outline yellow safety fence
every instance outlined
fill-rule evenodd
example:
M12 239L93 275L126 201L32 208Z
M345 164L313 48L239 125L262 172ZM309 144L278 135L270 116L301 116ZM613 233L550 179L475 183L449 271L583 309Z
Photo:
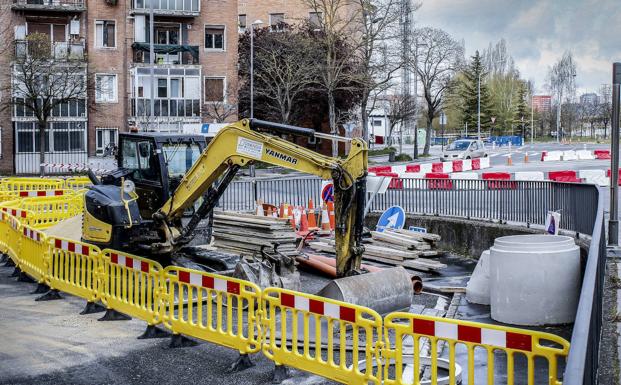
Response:
M65 195L25 198L0 203L0 210L19 218L21 222L37 229L45 229L62 221L83 213L83 190Z
M11 197L14 197L16 192L50 191L67 190L78 190L83 189L93 184L87 176L75 176L77 177L57 178L25 177L10 177L0 178L0 201L6 200Z
M100 262L101 266L100 286L98 290L99 297L107 309L112 309L142 319L150 325L155 325L161 323L162 305L162 279L163 267L157 262L126 253L122 253L114 250L106 249L101 252Z
M381 384L382 370L379 354L382 346L382 317L376 312L367 308L308 294L277 288L266 288L262 294L262 323L265 335L263 347L263 353L278 365L286 365L311 372L347 384ZM364 358L365 365L357 364ZM362 358L359 351L363 352Z
M183 334L222 345L237 350L242 354L254 353L260 350L260 332L258 322L258 307L260 299L260 288L253 283L233 278L174 266L169 266L164 271L163 282L165 286L164 317L165 325L175 334Z
M72 196L53 197L67 202L58 206L49 206L48 198L24 198L43 200L41 204L29 202L10 205L27 208L34 225L12 212L13 208L0 205L6 211L0 211L0 251L9 255L23 273L48 286L83 298L90 302L101 301L106 307L143 320L151 326L161 324L175 334L182 334L225 346L246 354L260 351L277 365L286 365L310 372L344 384L421 384L418 375L426 364L432 384L441 382L439 377L446 377L445 384L474 383L474 377L487 377L487 384L561 384L558 362L568 355L569 342L555 335L534 331L404 313L391 313L383 318L371 309L304 293L272 287L262 290L250 282L200 271L171 266L164 268L157 262L114 250L101 250L95 246L58 237L47 237L35 227L48 225L63 216L55 216L50 221L38 219L55 207L73 213ZM437 359L442 345L446 346L443 358ZM426 345L429 352L425 358L421 353ZM521 372L525 372L524 379L519 378Z

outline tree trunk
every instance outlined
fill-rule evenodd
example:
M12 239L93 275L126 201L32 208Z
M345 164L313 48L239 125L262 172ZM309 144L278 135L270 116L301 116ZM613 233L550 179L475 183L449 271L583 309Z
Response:
M45 176L45 166L43 165L45 162L45 136L46 132L45 132L47 124L46 121L38 121L39 141L39 172L41 177Z
M333 135L338 135L338 132L336 122L336 109L334 95L332 91L328 90L327 94L328 98L329 115L329 119L330 133ZM338 142L333 139L332 142L332 157L338 157Z
M362 135L362 139L369 144L369 139L368 118L368 114L366 108L367 103L368 101L368 97L364 96L366 97L363 97L363 101L361 103L361 113Z
M432 110L431 112L428 112L427 117L426 138L423 155L424 155L428 156L430 151L430 143L432 126L434 114Z

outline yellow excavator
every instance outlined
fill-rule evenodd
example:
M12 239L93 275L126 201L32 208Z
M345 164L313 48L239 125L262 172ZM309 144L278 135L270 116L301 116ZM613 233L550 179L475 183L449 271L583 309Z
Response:
M219 199L240 168L258 161L318 176L323 179L332 179L334 184L336 261L338 277L358 274L363 250L362 242L367 166L367 144L359 139L350 139L350 154L344 159L328 157L283 139L280 135L289 135L331 139L335 137L305 128L257 120L245 119L222 128L208 144L203 136L148 133L122 134L119 139L118 170L99 179L89 172L94 185L86 194L82 233L83 241L98 245L153 256L169 255L190 242L200 221L212 213Z

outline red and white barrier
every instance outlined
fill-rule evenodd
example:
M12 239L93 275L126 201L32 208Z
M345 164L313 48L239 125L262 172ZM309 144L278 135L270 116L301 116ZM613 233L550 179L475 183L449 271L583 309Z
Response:
M562 182L569 182L578 183L582 181L577 176L577 172L572 170L563 170L561 171L552 171L548 172L548 179L553 181Z
M111 253L110 258L111 262L118 265L127 267L134 270L149 273L149 263L145 261L141 261L135 258L118 254L116 253Z
M610 182L609 176L606 170L578 170L578 177L584 180L585 183L594 184L601 186L609 186Z
M20 191L19 193L19 197L44 197L57 196L61 196L64 194L64 190L40 190L38 191Z
M316 314L353 323L356 323L356 309L345 306L322 301L302 296L285 293L280 293L280 304L283 306Z
M591 160L595 159L595 157L592 151L584 150L579 150L577 151L576 152L577 158L580 160Z
M514 173L514 179L517 181L541 181L545 180L545 176L543 172L535 171L525 171L521 172L518 172Z
M240 294L240 285L238 282L230 281L223 279L206 275L184 271L178 271L178 277L179 281L184 283L228 293L233 294Z
M60 249L65 251L74 252L74 253L88 256L90 252L89 247L81 244L59 239L55 239L55 248Z
M594 155L596 159L602 159L607 160L611 159L610 150L594 150Z

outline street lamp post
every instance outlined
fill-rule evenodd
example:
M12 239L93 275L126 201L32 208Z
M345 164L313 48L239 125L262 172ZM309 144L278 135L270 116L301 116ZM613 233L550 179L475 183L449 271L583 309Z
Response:
M481 141L481 123L480 102L480 90L481 72L481 68L479 68L478 76L477 89L477 96L478 94L477 101L477 139Z
M621 63L613 63L612 101L611 137L611 148L612 152L611 163L610 194L610 206L608 244L612 246L618 246L619 225L618 222L618 199L619 155L619 128L620 108L621 74Z
M414 91L413 100L414 104L413 109L414 129L413 152L413 160L418 158L418 96L417 88L418 80L418 47L428 47L428 43L418 43L417 39L415 43L414 74Z
M254 119L254 32L255 26L260 26L263 22L258 19L251 24L250 39L250 119ZM254 164L250 164L249 171L250 177L255 177L255 168Z
M258 26L264 23L260 20L256 20L251 24L250 39L250 119L254 119L254 32L255 26Z

